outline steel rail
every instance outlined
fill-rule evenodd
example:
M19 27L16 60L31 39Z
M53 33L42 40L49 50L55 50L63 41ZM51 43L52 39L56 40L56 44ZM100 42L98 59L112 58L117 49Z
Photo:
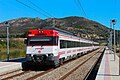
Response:
M24 72L13 75L2 79L3 80L8 80L21 75L26 74L32 71L24 71Z
M93 53L96 53L92 55L88 58L88 59L84 61L73 69L63 76L58 80L64 80L66 78L72 73L76 70L81 66L91 59L92 57L96 55L97 52L99 52L101 49L99 51Z

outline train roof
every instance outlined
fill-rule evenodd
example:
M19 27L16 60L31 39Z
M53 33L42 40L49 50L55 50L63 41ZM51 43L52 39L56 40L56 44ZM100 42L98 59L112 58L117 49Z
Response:
M54 27L46 27L42 29L44 30L48 29L46 30L57 30L59 34L63 34L68 36L72 36L77 39L81 40L83 42L87 42L96 44L100 44L99 43L86 39L76 36L72 33L58 28Z
M31 32L35 34L38 34L40 32L37 30L45 30L44 33L49 35L50 37L51 34L48 33L52 31L54 32L54 37L55 36L60 36L68 38L72 38L74 40L80 40L81 42L92 43L97 44L99 43L86 39L76 36L72 33L58 28L54 27L44 27L46 28L35 30L30 30L27 32ZM52 36L53 36L53 35L52 35Z
M43 31L45 29L52 30L57 30L59 32L69 35L73 35L73 33L67 31L54 27L47 27L43 28Z

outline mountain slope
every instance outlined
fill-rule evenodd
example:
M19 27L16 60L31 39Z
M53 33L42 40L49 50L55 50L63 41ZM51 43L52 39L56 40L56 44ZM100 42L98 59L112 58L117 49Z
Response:
M20 18L7 21L10 23L10 34L13 38L14 37L21 35L24 35L25 32L30 29L34 29L44 27L52 27L53 25L53 19L55 22L55 27L57 27L71 32L76 34L78 36L85 38L106 38L108 33L108 28L104 26L97 22L90 20L87 19L82 17L72 16L71 17L59 18L53 18L55 19L50 18L43 20L37 17L38 18ZM0 37L5 37L6 33L6 28L4 23L6 22L2 22L1 24L0 22Z

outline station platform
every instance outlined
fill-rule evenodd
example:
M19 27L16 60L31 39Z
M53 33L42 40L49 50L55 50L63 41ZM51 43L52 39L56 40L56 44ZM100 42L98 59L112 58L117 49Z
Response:
M111 54L110 51L107 46L103 56L99 69L95 80L120 80L119 69L119 58L116 54L115 57L116 55L116 60L114 60L114 53L112 52Z
M15 70L22 69L21 62L0 62L0 75L3 74L10 72Z

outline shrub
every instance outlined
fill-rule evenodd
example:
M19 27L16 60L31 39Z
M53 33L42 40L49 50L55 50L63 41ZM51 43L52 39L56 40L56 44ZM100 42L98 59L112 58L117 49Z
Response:
M0 44L0 48L3 48L2 44Z

